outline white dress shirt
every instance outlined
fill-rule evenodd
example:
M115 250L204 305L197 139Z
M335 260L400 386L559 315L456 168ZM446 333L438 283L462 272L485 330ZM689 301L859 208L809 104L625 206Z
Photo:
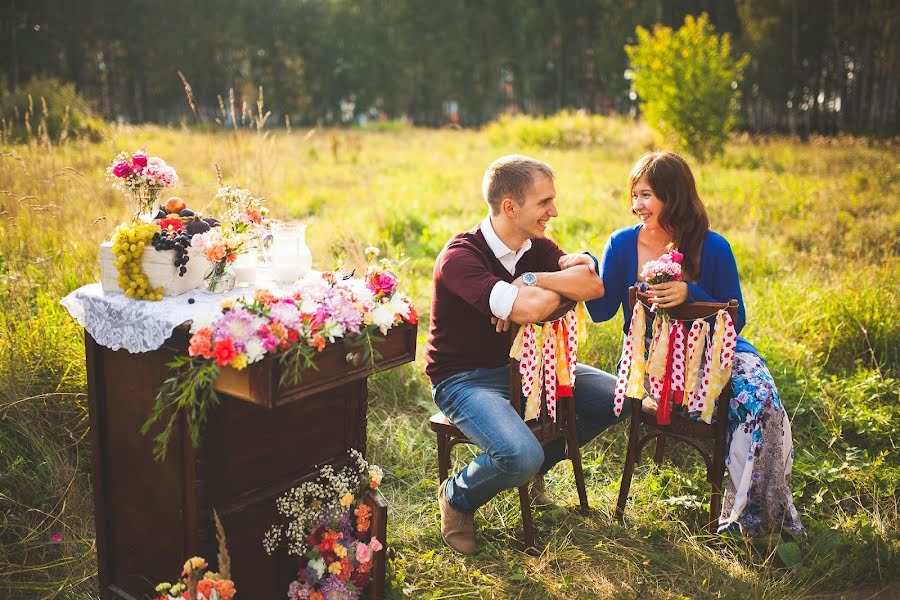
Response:
M516 265L523 255L533 246L530 239L525 241L518 251L514 251L506 246L497 235L492 226L489 214L479 225L489 247L507 271L511 274L515 273ZM518 288L510 283L503 281L498 281L491 290L489 301L490 308L494 316L503 320L508 320L518 292Z

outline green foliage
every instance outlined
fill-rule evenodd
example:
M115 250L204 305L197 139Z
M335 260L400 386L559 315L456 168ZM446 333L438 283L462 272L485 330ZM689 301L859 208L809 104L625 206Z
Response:
M61 143L71 138L82 138L95 142L102 139L106 127L102 120L94 116L87 101L79 95L73 83L63 83L53 78L35 77L25 84L20 86L13 92L4 86L0 86L0 141L15 142L25 142L33 140L44 143Z
M738 96L737 85L741 78L741 71L750 59L746 55L736 60L732 56L729 34L717 35L706 14L698 18L688 15L682 27L675 31L668 27L655 26L652 33L640 26L636 30L638 44L626 47L634 73L634 88L641 99L644 113L651 125L686 150L702 160L722 153L728 133L735 124L734 112Z
M160 462L165 460L170 439L176 420L180 413L184 415L193 447L199 447L203 427L207 420L209 411L219 403L218 396L212 387L219 373L219 368L215 362L180 355L167 365L175 374L164 381L157 394L153 409L140 430L141 435L147 435L153 426L163 417L164 413L169 413L162 430L154 436L154 459Z

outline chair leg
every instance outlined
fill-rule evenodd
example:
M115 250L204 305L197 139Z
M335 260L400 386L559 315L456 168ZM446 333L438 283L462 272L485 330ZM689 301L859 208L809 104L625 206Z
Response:
M710 512L710 517L709 530L711 534L715 534L718 528L718 524L721 514L723 485L725 466L725 462L726 442L725 435L721 435L716 438L710 471L708 473L708 480L711 485Z
M654 461L657 466L661 465L663 461L665 441L664 436L660 435L661 436L657 437L654 455Z
M450 458L449 435L439 433L437 435L438 456L439 484L449 477Z
M536 551L529 491L529 483L518 487L519 493L520 505L522 518L523 538L526 552L533 553Z
M632 400L632 413L630 426L628 436L626 458L615 511L615 515L618 521L622 522L624 515L624 511L629 492L635 466L639 458L639 454L638 445L640 437L640 430L641 408L639 401Z
M578 441L576 423L574 419L569 419L567 425L567 434L565 439L566 447L566 454L571 461L582 514L588 514L590 509L588 502L582 463L579 440ZM569 405L567 408L567 415L574 415L574 398L568 398Z

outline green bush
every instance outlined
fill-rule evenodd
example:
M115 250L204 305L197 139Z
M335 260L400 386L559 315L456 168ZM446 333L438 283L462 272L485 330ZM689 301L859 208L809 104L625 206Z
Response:
M638 44L626 47L634 73L634 87L641 100L644 113L652 127L701 160L721 153L728 133L735 124L734 108L738 97L737 85L741 78L741 71L750 58L746 54L737 60L731 56L731 46L728 34L717 36L705 13L698 18L687 16L684 25L675 32L670 27L655 26L652 33L642 27L637 27Z
M105 123L93 114L87 101L79 95L73 83L62 83L53 78L36 77L12 92L6 85L0 86L0 141L21 143L35 140L42 142L59 143L72 138L84 138L98 142L104 136Z

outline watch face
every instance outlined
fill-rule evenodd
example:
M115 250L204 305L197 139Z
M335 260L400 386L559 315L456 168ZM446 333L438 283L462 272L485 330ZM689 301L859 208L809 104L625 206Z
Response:
M529 272L523 274L523 282L527 285L531 286L537 284L537 279L536 274Z

